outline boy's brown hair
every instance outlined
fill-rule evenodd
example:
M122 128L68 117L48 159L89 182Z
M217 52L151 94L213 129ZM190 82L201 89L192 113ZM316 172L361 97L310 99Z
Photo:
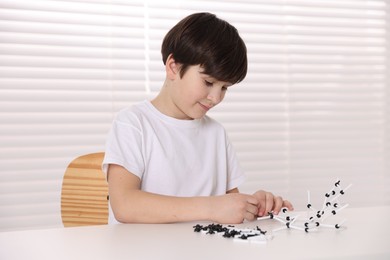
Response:
M163 41L161 51L164 64L171 53L177 63L181 64L180 76L182 77L188 68L188 66L199 65L204 69L203 73L208 75L220 81L224 81L233 84L240 82L245 78L247 71L247 50L244 42L239 35L237 30L234 26L210 13L196 13L186 17L178 23L168 32Z

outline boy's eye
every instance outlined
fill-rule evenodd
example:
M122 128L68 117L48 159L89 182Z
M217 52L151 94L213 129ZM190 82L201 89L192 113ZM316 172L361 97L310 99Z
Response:
M205 81L206 86L211 86L209 87L213 86L213 83L206 80Z

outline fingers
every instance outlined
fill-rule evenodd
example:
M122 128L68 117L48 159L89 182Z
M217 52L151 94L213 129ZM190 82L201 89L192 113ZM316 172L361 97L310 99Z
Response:
M256 220L257 218L257 214L253 214L248 212L246 214L245 212L244 219L244 220L251 221Z
M265 210L264 214L268 214L268 212L271 212L274 208L274 195L272 193L268 192L266 192L266 198L265 202L266 200Z
M257 218L258 210L257 205L255 204L248 204L246 209L247 213L247 214L251 215L249 217L249 219L246 217L247 220L254 220L252 219Z
M255 195L258 201L258 216L260 216L260 217L265 215L272 210L273 206L273 194L268 192L263 191L259 191L255 193Z
M283 201L282 197L278 196L279 197L275 197L274 200L273 210L274 214L277 214L275 215L279 214L280 210L283 206Z
M248 200L247 209L246 207L246 212L244 215L244 220L251 221L256 220L258 216L262 216L266 215L270 212L273 212L277 216L280 212L282 208L286 208L291 211L294 210L293 205L287 200L282 200L284 199L280 196L275 196L271 193L267 192L265 192L263 198L261 199L261 203L258 199L258 204L256 205L253 204L254 200ZM259 209L257 205L261 205L262 214L261 212L262 215L259 214Z
M258 206L258 216L262 217L263 215L264 217L266 202L265 204L265 199L261 200L260 199Z
M292 204L288 201L279 196L274 196L272 193L264 191L259 191L254 194L258 201L258 216L262 217L263 216L267 215L271 211L275 214L279 214L281 208L285 207L289 210L293 210L293 208Z
M294 210L294 208L292 204L287 200L284 200L283 202L283 206L281 207L287 207L289 211L290 209L290 211Z
M246 220L248 221L252 221L257 218L257 214L258 210L257 205L258 205L258 201L256 197L252 195L237 193L230 193L225 196L220 198L226 198L227 203L223 209L226 213L220 218L226 223L241 223Z
M245 196L247 196L246 199L249 204L256 205L258 204L258 200L255 196L247 195Z
M251 221L255 220L259 216L261 217L266 215L270 212L272 212L276 215L279 214L280 210L285 207L289 210L293 210L293 206L289 201L285 200L280 196L275 196L270 192L263 191L259 191L252 195L247 195L241 194L241 199L240 197L242 207L241 208L241 219Z

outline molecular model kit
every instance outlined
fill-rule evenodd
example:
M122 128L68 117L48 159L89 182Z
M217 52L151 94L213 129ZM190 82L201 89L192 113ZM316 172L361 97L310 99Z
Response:
M347 204L343 204L340 199L352 185L351 184L342 189L340 184L340 180L336 180L333 186L329 192L325 193L325 198L322 207L317 209L311 204L310 195L310 191L307 191L308 199L306 216L294 215L286 208L282 208L279 215L275 215L269 211L268 216L256 218L258 221L271 219L277 221L281 224L281 227L274 229L270 232L271 234L257 226L254 228L237 228L232 225L211 224L207 225L202 225L198 224L193 227L195 232L200 232L206 234L212 235L216 234L226 238L232 238L236 241L244 241L254 243L265 243L273 237L273 235L282 230L292 229L302 231L307 233L326 228L337 229L344 227L345 219L340 222L334 223L330 223L331 217L338 214L349 205Z

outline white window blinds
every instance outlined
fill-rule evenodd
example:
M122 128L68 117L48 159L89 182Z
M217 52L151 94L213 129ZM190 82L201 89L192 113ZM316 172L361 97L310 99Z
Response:
M388 92L389 50L389 8L385 1L342 0L312 1L307 0L263 1L164 1L88 0L81 1L1 0L0 8L0 230L60 226L60 196L62 177L68 162L81 154L104 150L105 137L115 113L121 108L155 96L162 84L164 73L160 52L161 41L168 30L187 14L200 11L212 12L232 23L240 32L248 47L249 69L247 78L228 92L225 101L209 114L224 124L248 176L247 183L240 189L244 192L252 192L258 189L267 189L289 198L297 209L303 209L306 202L306 190L311 189L313 203L322 203L322 197L336 178L354 185L346 199L353 206L390 204L389 143L389 97Z

